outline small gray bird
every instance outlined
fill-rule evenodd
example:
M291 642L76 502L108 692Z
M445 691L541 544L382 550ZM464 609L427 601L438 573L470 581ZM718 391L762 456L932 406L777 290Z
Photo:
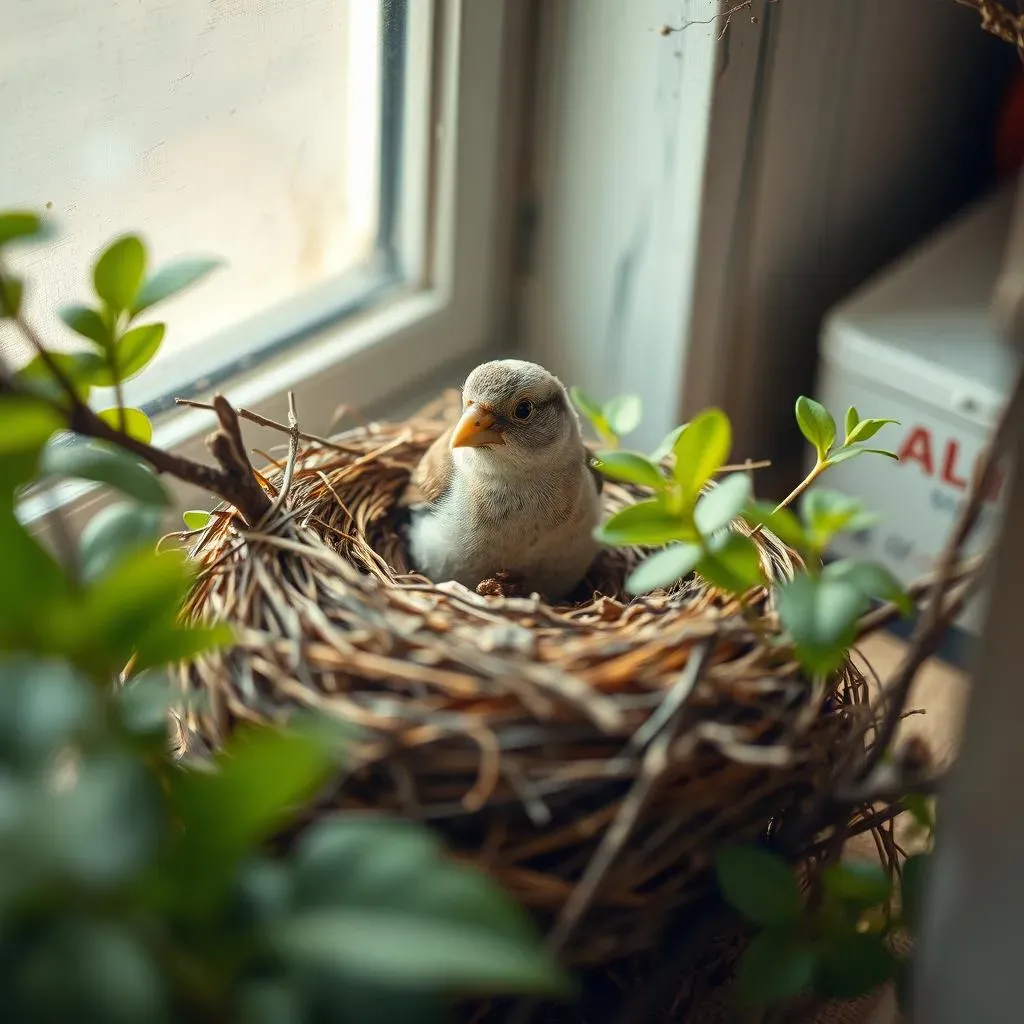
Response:
M561 382L538 364L510 359L486 362L471 372L464 385L462 418L431 445L414 474L405 502L413 506L408 547L414 568L436 583L455 580L472 589L481 581L504 571L530 591L554 600L568 595L581 581L600 549L592 534L601 514L601 475L593 468L581 435L579 419Z

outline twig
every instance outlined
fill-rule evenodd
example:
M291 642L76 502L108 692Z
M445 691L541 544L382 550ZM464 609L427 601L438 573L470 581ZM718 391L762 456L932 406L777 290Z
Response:
M833 803L852 805L867 805L875 803L891 803L900 801L909 794L928 796L934 795L944 784L947 772L941 771L918 777L906 777L901 774L882 780L873 782L870 778L854 786L837 790L832 799Z
M547 942L549 950L556 953L562 949L586 913L605 878L628 840L642 812L668 764L668 754L686 704L682 702L675 707L672 717L664 724L661 732L650 744L644 757L640 774L624 800L616 818L606 832L577 885L567 900ZM679 691L692 692L710 655L715 640L713 636L695 647L687 663L687 667L678 687Z
M236 411L238 416L258 425L291 435L292 431L291 427L254 412L246 408L238 408ZM361 452L363 449L357 449L352 446L338 443L317 435L299 431L297 436L302 440L330 449L348 453ZM215 409L212 404L189 399L176 398L175 402L179 406L209 411Z
M857 623L857 641L903 617L905 612L900 607L890 601L864 614ZM980 574L986 560L982 554L959 561L951 570L946 583L952 585ZM933 572L923 576L906 587L906 594L915 602L933 589L937 574Z
M666 36L681 32L692 26L713 24L721 19L723 23L717 38L721 39L730 26L732 18L737 14L752 7L754 0L743 0L727 10L722 11L710 18L699 20L690 20L677 27L670 26L666 24L661 26L659 30L661 35ZM776 3L778 0L766 0L767 3Z
M288 391L288 412L290 439L288 457L281 485L277 495L264 518L264 522L270 522L286 501L291 486L298 453L299 433L294 392Z
M979 15L982 29L1002 40L1015 46L1019 52L1024 53L1024 19L1014 14L993 0L954 0L959 4L977 11Z
M867 752L856 777L861 780L869 776L885 754L893 738L916 673L924 662L937 648L942 636L955 620L964 603L968 586L960 597L944 604L943 599L949 586L962 548L975 526L985 500L995 479L996 467L1010 437L1017 429L1024 412L1024 372L1016 380L1013 391L997 423L990 442L983 452L971 490L945 547L938 558L929 602L912 637L910 648L895 675L882 694L885 710L875 741Z
M257 481L245 452L236 413L223 396L215 396L213 408L219 418L220 430L207 439L208 446L222 467L217 469L162 450L117 429L100 418L79 396L74 386L31 325L19 314L11 318L20 332L30 343L57 384L65 394L66 403L30 392L35 397L50 404L67 418L69 428L75 433L106 442L131 452L150 464L153 469L216 494L234 506L250 523L258 521L270 507L270 499ZM8 373L0 371L4 389L16 393L23 393Z
M554 956L561 952L581 922L618 857L629 840L640 817L669 763L669 752L686 706L684 701L674 707L673 714L647 748L637 777L579 880L567 899L546 941L547 948ZM696 645L676 686L665 696L668 701L677 692L690 693L695 686L714 646L716 637L712 636ZM536 1005L533 1000L520 1004L510 1024L526 1024Z

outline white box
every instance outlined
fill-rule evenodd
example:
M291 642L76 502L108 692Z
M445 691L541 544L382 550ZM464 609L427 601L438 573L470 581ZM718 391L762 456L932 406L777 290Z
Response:
M861 455L826 471L819 485L854 495L883 518L879 525L862 534L839 538L831 554L864 557L884 563L905 584L930 570L949 533L965 495L976 460L1005 401L1019 365L1019 356L995 334L991 316L993 286L1000 271L1013 210L1014 187L1006 187L985 198L866 284L827 314L822 331L817 398L835 417L841 440L846 409L855 405L861 417L897 418L901 425L887 425L869 444L901 453L900 463L875 455ZM998 494L990 500L967 552L977 552L989 541L1000 505ZM982 600L974 601L957 624L974 635L979 632Z

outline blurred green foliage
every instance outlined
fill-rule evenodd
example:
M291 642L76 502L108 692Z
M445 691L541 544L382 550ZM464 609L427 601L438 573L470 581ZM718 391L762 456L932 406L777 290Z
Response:
M87 345L76 353L37 357L16 375L0 367L0 548L4 556L0 595L0 983L6 1019L25 1024L74 1020L87 1024L179 1022L432 1022L446 1019L451 999L463 995L565 992L566 980L550 962L529 919L483 875L450 859L429 830L411 823L345 814L309 826L290 856L272 856L268 844L344 767L344 737L320 721L297 721L288 729L252 728L236 733L210 767L173 762L167 751L166 711L174 701L168 666L233 639L228 625L183 622L179 614L195 570L181 552L157 552L155 543L168 503L167 491L143 460L121 446L66 437L73 405L51 371L55 364L84 400L93 387L115 387L119 403L104 414L108 424L147 441L152 431L143 413L122 406L120 384L149 365L164 338L164 323L138 323L141 315L214 269L213 261L188 259L149 273L146 248L137 236L124 236L100 254L93 269L94 302L62 310L63 320ZM21 521L18 502L28 486L47 487L71 477L101 484L125 498L97 515L59 560ZM39 235L44 225L33 213L0 213L0 312L27 333L20 305L26 287L3 260L5 247ZM186 526L201 530L208 514L188 512Z

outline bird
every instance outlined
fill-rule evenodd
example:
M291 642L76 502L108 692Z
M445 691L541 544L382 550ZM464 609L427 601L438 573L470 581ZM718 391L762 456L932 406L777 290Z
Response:
M505 574L529 593L537 593L549 600L565 598L580 584L601 548L593 533L601 517L602 479L583 441L579 418L561 381L537 363L516 359L500 359L482 363L468 375L463 386L461 418L431 444L414 472L403 501L411 510L406 542L413 568L436 584L453 580L473 590L484 580Z

